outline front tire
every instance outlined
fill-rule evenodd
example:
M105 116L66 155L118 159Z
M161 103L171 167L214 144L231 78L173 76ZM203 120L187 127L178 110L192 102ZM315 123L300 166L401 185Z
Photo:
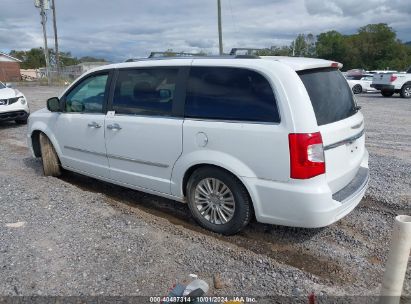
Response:
M191 176L188 182L187 187L188 206L195 220L203 227L214 232L226 235L230 235L235 234L241 230L249 223L252 213L252 203L247 191L243 184L233 175L221 169L213 167L204 167L195 171Z
M47 136L43 133L40 133L40 145L41 155L43 166L44 175L47 176L52 176L56 177L61 175L61 171L60 164L57 154L51 142Z
M411 98L411 84L407 84L403 86L401 90L400 94L402 98Z
M352 88L352 90L354 94L358 94L362 93L363 90L361 85L358 84L356 85Z
M394 91L389 91L383 90L382 92L381 90L381 95L385 97L391 97L394 93Z

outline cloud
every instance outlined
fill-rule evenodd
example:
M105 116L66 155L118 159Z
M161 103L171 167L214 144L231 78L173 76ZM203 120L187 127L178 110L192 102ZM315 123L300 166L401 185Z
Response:
M69 51L76 56L91 56L102 57L115 61L122 61L131 57L147 56L150 52L171 49L179 51L201 51L217 53L218 45L216 6L216 0L181 0L177 1L161 0L120 0L112 1L90 0L85 1L73 0L56 0L60 50ZM310 33L317 34L329 30L335 30L348 34L369 23L386 22L396 30L400 39L407 41L411 40L411 6L403 0L292 0L222 0L224 49L228 52L232 47L265 47L288 44L300 33ZM27 49L43 45L42 32L39 13L30 0L1 0L0 21L0 50ZM49 11L47 27L49 45L53 47L52 15Z

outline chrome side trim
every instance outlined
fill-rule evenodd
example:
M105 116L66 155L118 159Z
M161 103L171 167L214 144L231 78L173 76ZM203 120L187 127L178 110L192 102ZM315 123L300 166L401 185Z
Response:
M231 120L217 119L197 118L193 118L187 117L183 119L186 120L206 122L217 122L239 124L244 124L263 125L273 125L277 126L281 124L281 122L263 122L253 121L235 120Z
M164 168L168 168L169 166L170 165L159 163L154 162L139 160L135 159L116 155L108 154L107 157L114 159L127 161L137 163L146 165L159 167Z
M163 168L167 168L170 166L166 164L165 164L147 161L139 160L131 158L124 157L116 155L101 153L87 150L68 146L64 146L65 149L68 149L73 151L86 153L101 156L119 160L127 161L146 165L158 167Z
M364 128L361 132L355 135L345 139L329 145L325 146L324 147L325 152L327 150L332 149L345 144L350 143L351 143L356 140L363 136L365 132L364 133Z
M104 153L96 152L82 149L69 146L64 146L65 149L71 150L73 151L86 153L100 156L106 157L106 154Z

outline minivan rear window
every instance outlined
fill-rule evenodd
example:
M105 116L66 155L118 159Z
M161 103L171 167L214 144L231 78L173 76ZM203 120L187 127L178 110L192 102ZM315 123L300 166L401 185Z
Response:
M315 69L299 71L298 73L308 92L315 114L319 126L342 120L351 116L357 112L357 108L350 88L346 80L340 71L334 68L325 68L323 69Z

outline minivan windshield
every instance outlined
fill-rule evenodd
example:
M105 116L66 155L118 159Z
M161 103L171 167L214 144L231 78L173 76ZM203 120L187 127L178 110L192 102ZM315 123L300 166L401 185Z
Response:
M340 71L334 68L322 68L320 69L315 69L299 71L298 73L308 92L316 116L317 122L319 126L335 122L350 117L358 111L352 92L346 80Z

